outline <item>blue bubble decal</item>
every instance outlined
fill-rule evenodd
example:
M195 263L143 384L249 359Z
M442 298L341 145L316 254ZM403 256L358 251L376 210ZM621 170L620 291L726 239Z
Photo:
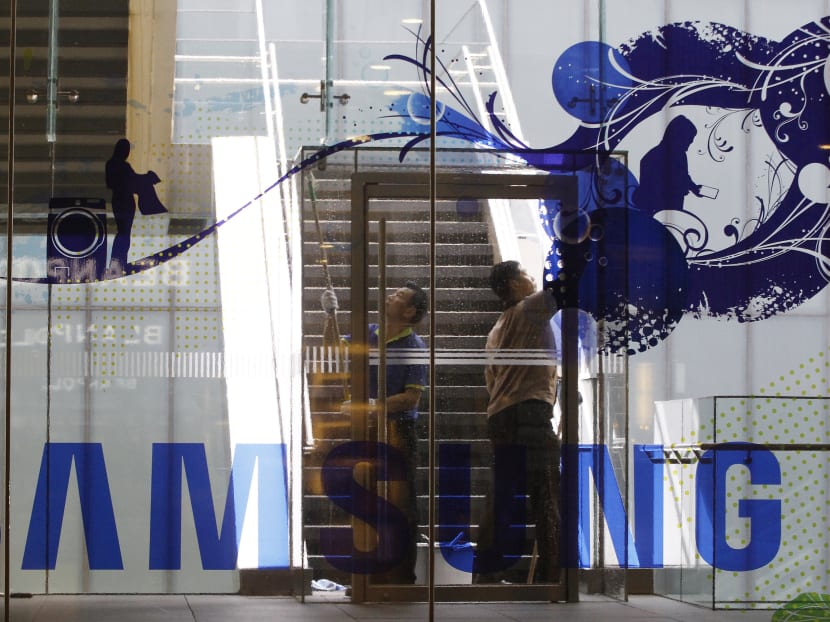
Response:
M598 42L588 41L569 47L557 60L552 76L552 85L554 94L560 106L574 117L586 123L598 123L602 121L609 107L621 98L631 84L630 72L627 61L620 52L609 46Z

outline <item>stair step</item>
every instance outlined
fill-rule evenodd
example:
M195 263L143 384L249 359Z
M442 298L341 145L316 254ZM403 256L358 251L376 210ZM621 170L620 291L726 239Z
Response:
M351 514L332 501L327 495L307 494L305 498L304 515L304 527L308 532L316 526L323 527L350 524ZM470 504L470 516L474 526L485 513L485 496L481 493L474 493L469 496ZM428 518L427 511L428 505L426 495L420 495L418 502L418 521L420 525L426 525Z
M435 339L436 372L437 376L436 386L476 386L483 385L483 367L486 363L485 352L485 337L481 335L464 336L460 335L438 335ZM336 366L336 356L330 355L328 346L323 346L323 334L307 334L304 358L309 386L314 387L334 387L338 389L346 382L339 374L345 374L349 372L341 357L340 363L341 367L338 373ZM350 333L351 325L341 321L339 325L342 334L346 335ZM430 341L429 336L422 329L420 333L428 349ZM336 390L332 393L340 393Z
M486 335L499 317L500 313L495 311L471 314L467 311L443 311L438 314L437 322L441 322L441 326L452 327L452 331L456 336L467 335L474 335L479 336ZM324 311L308 310L303 315L303 333L310 335L320 335L324 325L325 315ZM341 311L338 314L338 322L341 327L350 327L350 313ZM369 322L377 322L376 314L370 314ZM346 331L341 328L345 335Z
M486 427L482 424L475 423L466 424L462 421L455 422L456 414L452 413L440 413L437 419L436 442L437 446L458 444L469 446L476 459L475 463L481 466L489 463L490 442L486 438ZM352 434L351 425L341 424L332 421L327 424L330 430L339 434L338 436L315 436L312 442L312 449L306 456L305 465L310 466L320 466L325 460L327 455L335 448L345 443L351 442ZM428 456L428 445L426 423L424 423L423 428L418 431L419 455L422 456L425 464ZM371 432L372 438L376 438L376 428L373 424ZM426 421L425 411L422 418ZM445 419L452 420L448 424ZM482 420L485 415L481 414Z
M382 219L386 219L388 223L405 219L414 222L430 221L430 213L429 203L421 200L371 199L368 210L368 219L373 226L377 227L376 223ZM472 202L463 200L437 200L436 205L436 222L481 221L485 215L483 201ZM343 222L350 222L352 210L348 191L344 197L317 200L318 217L321 223L330 221ZM303 210L303 219L313 222L314 218L312 205L308 201Z
M443 237L454 237L473 233L479 236L488 232L488 224L479 220L444 220L435 223L436 234L440 242ZM387 241L393 236L427 240L432 226L428 220L402 220L399 216L398 220L386 221ZM346 220L329 220L319 223L323 242L340 241L349 241L351 234L350 222ZM319 238L316 223L311 219L307 218L303 223L303 233L305 241L318 242ZM369 232L371 241L376 241L379 227L373 222Z
M438 287L434 293L436 309L440 313L447 311L501 311L501 303L491 291L473 287ZM322 284L318 286L307 286L304 290L304 307L309 308L319 307L320 298L325 288ZM334 290L341 308L348 310L351 306L351 288L335 286ZM367 295L369 301L378 300L378 287L369 287ZM390 279L387 279L387 287L391 290L404 285L404 283L396 279L390 283Z
M491 461L491 447L489 441L484 438L483 428L478 438L443 438L436 443L436 452L441 452L441 446L448 446L458 444L469 446L470 463L472 467L488 467ZM321 468L333 449L351 441L347 438L341 439L331 439L321 438L314 441L313 450L305 456L304 469ZM426 437L426 431L419 431L418 447L418 461L419 469L427 469L429 444Z
M487 225L478 222L462 223L455 221L448 221L441 224L449 225L436 232L436 243L441 244L489 244ZM399 226L387 227L386 243L428 243L430 239L429 223L422 222L420 227L408 229ZM323 248L327 253L332 249L350 249L351 231L347 229L327 228L321 235L323 242ZM315 225L312 223L307 226L307 230L304 235L306 241L313 246L316 252L312 257L315 261L321 252ZM369 235L371 244L377 243L379 237L377 232L371 230ZM307 245L303 250L308 251Z
M17 204L47 205L51 192L43 180L52 180L55 195L107 197L109 193L103 182L104 163L111 156L114 140L124 135L126 119L127 49L129 37L129 1L66 3L60 9L60 86L62 90L77 89L81 95L78 103L61 102L56 128L57 142L50 144L44 140L46 128L46 78L49 61L47 29L50 3L45 0L28 0L19 5L16 24L16 41L19 48L30 53L26 71L17 76L15 93L15 158L14 199ZM36 104L27 104L25 91L29 89L37 89L40 99ZM7 166L3 163L0 167L0 183L6 185L8 176ZM7 28L0 37L8 49L9 35ZM0 110L0 122L8 123L8 114ZM0 146L6 148L8 141L5 135L0 141ZM7 66L0 70L0 76L9 76ZM52 177L52 161L56 171Z
M306 466L303 471L304 475L304 495L310 495L325 496L324 488L322 482L322 466ZM485 493L489 477L489 462L486 464L472 464L470 472L470 485L472 494L481 495ZM426 491L428 487L428 475L426 467L422 467L416 479L416 487L420 490ZM424 498L424 504L427 500Z
M488 261L479 265L440 265L436 266L437 287L469 287L478 283L483 287L488 288L485 284L488 278L492 262ZM424 287L428 284L430 273L429 265L399 265L389 263L386 268L387 284L391 287L401 286L406 280L413 280ZM329 274L335 287L344 289L351 287L351 266L343 264L330 263L328 267ZM304 282L307 286L324 287L326 284L323 266L318 263L315 256L315 263L305 264L304 269ZM376 265L370 265L368 273L369 283L377 283L378 269Z
M323 529L342 531L351 535L353 531L349 515L344 512L344 520L340 523L307 523L303 525L303 531L308 549L309 561L313 557L322 557L322 551L320 545L320 534ZM460 531L464 531L464 536L467 541L476 542L479 536L479 527L478 522L483 514L483 509L473 507L471 514L472 524L453 524L435 525L440 539L442 531L449 538L454 537ZM530 559L535 537L535 526L531 523L524 525L515 525L510 528L522 531L525 543L520 558ZM428 532L428 524L424 515L423 520L419 520L418 530L419 534L419 540L423 541ZM426 505L426 499L423 499L423 504Z
M489 441L485 439L485 428L477 425L465 425L461 423L438 423L436 432L437 444L458 444L469 446L471 450L483 455L491 450ZM311 466L322 464L327 454L337 446L350 442L352 437L352 429L351 425L331 423L325 424L327 431L331 433L329 436L317 435L309 441L314 449L307 457L306 465ZM428 455L428 445L426 429L419 433L419 452L425 463ZM454 413L440 413L439 418L456 418ZM484 464L488 462L489 458L483 457L478 461ZM372 439L376 434L376 428L372 427ZM422 415L426 417L425 411Z
M473 387L483 385L483 370L480 366L470 365L460 365L456 366L439 366L436 370L436 383L438 387ZM336 399L340 391L339 381L322 385L310 385L310 389L322 391L320 395L321 399ZM436 347L440 353L441 339L467 339L463 338L438 337ZM475 337L476 340L482 339L481 345L483 346L483 338Z
M478 373L472 377L478 384L447 388L447 385L438 384L435 391L436 411L443 416L437 424L451 429L456 428L460 430L484 424L488 397L486 389L483 385L483 368L479 368ZM313 411L315 415L313 422L318 422L332 428L340 428L344 423L349 421L350 415L340 411L345 396L343 386L330 387L310 384L309 391L314 394L311 398ZM420 413L427 413L428 392L424 391L419 408ZM449 438L468 437L459 433L448 434ZM317 438L324 437L317 433Z
M321 555L309 554L308 559L309 568L313 569L314 579L327 578L347 586L351 584L352 577L332 567L330 563ZM531 561L529 549L527 553L517 559L516 563L502 573L503 580L510 583L521 584L526 583L528 571ZM532 548L532 542L528 542L528 546Z
M455 368L450 366L440 368L442 373L436 373L436 399L451 402L460 402L466 399L471 400L476 400L487 397L484 381L483 366L470 366L471 372L467 377L473 382L464 384L458 383L455 374ZM338 383L322 385L308 385L315 389L315 399L331 402L333 405L342 395L342 386ZM465 416L474 417L484 412L471 408L453 410L456 416ZM350 414L339 412L339 406L337 409L325 414L328 419L348 418ZM424 395L421 405L425 402L426 397Z
M435 247L436 262L440 265L479 265L492 263L492 250L489 244L481 243L437 243ZM386 244L386 264L427 265L430 258L430 245L425 242L393 242ZM350 263L353 249L350 242L334 242L327 250L328 264L343 265ZM303 246L303 257L309 259L309 264L318 263L320 256L319 246L317 242L304 241ZM369 243L368 260L370 265L377 265L378 247L377 243Z

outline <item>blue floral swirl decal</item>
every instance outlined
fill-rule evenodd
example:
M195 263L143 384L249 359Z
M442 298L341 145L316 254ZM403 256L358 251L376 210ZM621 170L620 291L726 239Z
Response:
M760 156L768 170L766 192L754 196L756 210L752 218L732 218L718 227L731 242L727 247L711 249L712 225L684 209L684 196L705 192L699 181L691 179L685 157L679 157L688 144L679 138L668 141L661 153L664 182L645 189L646 172L640 167L640 201L633 188L630 220L614 232L605 227L605 236L629 236L629 252L678 259L672 242L656 233L638 245L636 228L646 226L638 211L652 215L668 209L675 215L665 223L685 260L661 276L629 259L627 283L618 285L618 302L629 301L629 320L609 309L589 309L608 313L600 319L621 321L630 332L628 352L642 351L666 336L684 315L721 317L744 322L765 319L804 303L827 285L829 269L827 234L829 219L827 190L830 174L826 146L830 140L830 103L828 97L830 22L827 17L799 28L781 42L756 37L722 24L693 22L669 25L646 33L616 49L594 42L581 43L564 52L553 71L554 93L560 105L581 121L580 127L557 149L610 152L656 113L682 118L671 110L686 111L698 107L716 118L694 130L705 133L708 158L721 163L741 136L727 135L725 120L738 116L741 132L762 128L776 152ZM671 291L662 317L645 322L635 318L658 311L637 306L638 297L652 286ZM585 82L598 94L606 93L593 110L605 109L602 118L586 113L586 107L569 107ZM592 283L583 279L584 298L590 300ZM596 217L607 218L607 210L597 210Z
M569 217L568 230L556 225L561 219L556 202L542 207L539 217L554 240L545 267L545 282L556 284L563 269L579 276L579 294L573 303L603 322L607 349L637 354L662 342L685 316L722 318L741 322L763 320L802 304L824 288L830 277L827 145L830 145L830 17L800 27L780 42L758 37L719 23L679 22L642 34L617 48L589 40L569 48L559 57L552 72L553 95L560 107L579 121L579 127L564 142L538 150L519 141L492 115L497 94L488 97L488 110L493 117L494 134L485 129L450 81L441 82L459 108L441 107L440 134L464 139L484 149L508 150L528 165L552 174L575 174L580 180L580 205ZM711 220L687 208L689 196L717 199L719 190L690 174L688 150L699 134L706 147L694 155L707 157L716 166L727 158L751 130L763 132L770 149L747 156L765 172L765 182L748 197L748 214ZM657 114L672 118L662 138L640 161L639 178L610 155ZM411 97L421 97L428 106L428 94L410 97L396 106L407 131L424 119L413 119ZM423 60L399 56L427 75Z
M551 76L552 100L580 123L574 132L561 143L537 149L519 139L497 113L498 92L488 94L485 120L467 102L444 61L438 57L435 80L443 94L435 106L438 138L456 140L549 174L577 176L580 200L566 215L557 200L541 203L539 216L552 244L544 269L545 285L553 286L564 276L578 278L578 295L571 301L603 324L606 349L634 354L658 345L686 317L714 317L741 322L758 321L788 311L815 296L830 280L830 210L828 206L830 123L830 16L798 28L779 42L713 22L672 23L641 34L616 47L590 40L566 49L555 62ZM385 59L410 64L420 76L421 90L398 97L389 107L389 117L396 118L401 130L354 137L326 147L296 166L226 218L163 251L127 264L126 275L141 272L177 257L206 238L283 181L331 154L376 141L408 139L398 154L402 161L414 147L428 140L431 112L430 41L414 31L416 54L392 54ZM692 170L692 159L708 161L710 170L727 162L750 133L764 135L763 147L745 155L761 174L740 213L727 212L725 193ZM609 155L640 139L657 114L671 120L640 162L625 162ZM706 215L688 207L698 198L724 208L722 216ZM49 284L49 278L15 280Z

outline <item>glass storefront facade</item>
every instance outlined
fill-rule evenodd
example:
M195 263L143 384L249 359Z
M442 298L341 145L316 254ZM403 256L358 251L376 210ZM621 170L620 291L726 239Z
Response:
M6 487L5 594L246 594L268 586L311 602L325 590L355 601L576 601L587 591L622 599L641 591L717 608L783 608L830 593L827 546L828 248L830 21L826 2L634 0L630 2L513 0L424 1L248 0L36 0L0 4L10 63L2 79L8 129L2 217ZM494 367L557 371L544 429L501 445L486 380ZM505 307L491 288L491 266L518 260L553 307L538 328L551 339L522 349L486 346ZM420 312L406 311L421 289Z

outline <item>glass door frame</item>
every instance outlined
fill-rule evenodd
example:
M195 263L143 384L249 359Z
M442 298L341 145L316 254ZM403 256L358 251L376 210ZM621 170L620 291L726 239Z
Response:
M368 343L369 284L369 201L379 199L430 199L430 176L425 172L363 172L353 174L351 185L351 263L352 343ZM352 575L352 602L409 601L427 601L432 602L525 600L578 602L579 569L574 564L567 564L563 571L564 582L560 584L462 585L434 585L434 572L429 572L427 585L372 585L367 575ZM461 198L488 199L533 199L548 198L560 200L565 209L577 209L577 177L568 175L534 175L511 173L439 173L435 181L435 199ZM562 382L560 396L560 407L563 414L563 445L578 445L578 390L576 369L577 346L576 313L564 313L563 322ZM435 522L435 463L434 410L435 328L431 320L429 332L430 383L429 390L429 443L430 467L429 522L431 533ZM356 347L352 355L352 403L368 403L368 374L360 372L369 368L369 351ZM563 499L569 490L577 491L577 469L564 469L562 480ZM352 418L352 440L366 440L366 419L358 416ZM574 504L563 504L563 523L576 528L578 507ZM361 537L358 531L370 529L364 523L353 521L354 537ZM429 551L429 567L434 568L434 550ZM575 533L573 538L564 535L563 543L576 542ZM434 299L435 282L430 282L429 294Z

